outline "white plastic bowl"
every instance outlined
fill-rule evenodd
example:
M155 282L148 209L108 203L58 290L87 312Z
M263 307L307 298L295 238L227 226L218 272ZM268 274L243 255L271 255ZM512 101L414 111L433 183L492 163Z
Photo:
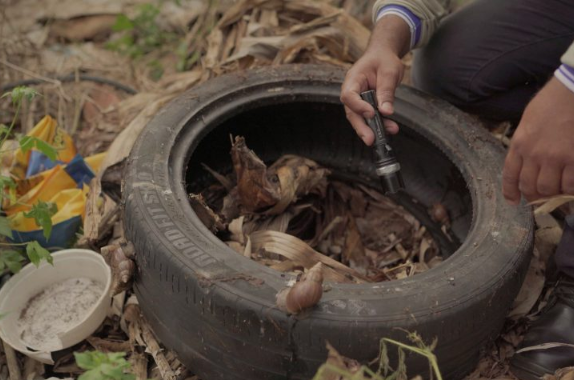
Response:
M53 266L43 261L38 268L31 264L26 265L20 272L12 277L0 290L0 314L5 314L4 318L0 319L0 338L17 350L41 362L48 364L54 363L51 353L73 346L89 336L99 327L105 318L111 303L111 270L101 255L91 250L79 249L69 249L53 253ZM49 286L73 278L81 277L88 278L104 284L104 291L85 318L67 331L59 335L60 346L52 351L30 351L19 337L17 323L21 311L31 298Z

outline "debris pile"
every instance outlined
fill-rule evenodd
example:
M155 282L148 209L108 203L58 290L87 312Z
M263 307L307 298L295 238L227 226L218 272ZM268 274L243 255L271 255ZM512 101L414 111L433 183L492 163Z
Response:
M226 243L240 254L279 271L299 274L309 270L319 263L323 264L322 274L327 281L351 283L377 282L409 277L438 265L442 261L438 247L429 232L414 216L375 189L363 184L352 184L332 178L330 170L306 158L293 155L284 155L268 167L247 146L243 137L236 137L231 149L234 175L224 176L205 166L217 181L198 195L191 194L192 204L207 226L217 232ZM436 205L433 211L437 221L448 222L448 216L444 207Z

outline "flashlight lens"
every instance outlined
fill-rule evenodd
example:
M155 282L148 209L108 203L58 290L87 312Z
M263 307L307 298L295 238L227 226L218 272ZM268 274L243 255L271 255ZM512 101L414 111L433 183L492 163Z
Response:
M404 188L404 183L400 172L395 172L387 175L380 176L380 179L384 194L395 194L400 190Z

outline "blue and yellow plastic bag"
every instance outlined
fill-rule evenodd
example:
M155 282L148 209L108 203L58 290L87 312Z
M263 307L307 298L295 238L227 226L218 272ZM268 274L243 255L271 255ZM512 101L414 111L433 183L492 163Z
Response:
M3 210L9 219L13 234L13 242L22 243L35 240L47 248L63 248L72 244L85 215L85 207L88 190L88 185L99 169L105 153L98 154L85 159L76 154L76 150L71 138L63 129L58 127L56 121L49 116L45 116L27 135L38 138L55 147L58 151L57 160L54 162L40 152L34 149L25 153L18 148L15 153L10 173L16 183L16 191L17 201L11 205L6 205ZM41 229L36 223L34 219L25 217L24 213L30 211L33 205L40 201L55 203L58 211L51 218L53 226L50 238L46 240Z

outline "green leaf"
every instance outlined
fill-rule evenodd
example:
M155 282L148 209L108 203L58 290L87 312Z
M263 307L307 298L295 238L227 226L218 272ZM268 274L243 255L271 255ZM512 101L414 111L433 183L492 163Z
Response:
M7 237L11 239L13 237L12 232L12 230L10 226L8 218L4 217L0 217L0 235Z
M78 380L108 380L109 378L103 375L99 369L93 369L86 372L79 376Z
M3 138L3 135L8 135L10 131L9 127L4 124L0 124L0 138Z
M52 229L52 222L51 218L57 211L57 205L54 203L40 201L33 205L31 211L24 213L25 218L33 218L39 226L43 229L43 234L47 241L51 235Z
M5 176L0 175L0 205L3 201L3 199L7 197L10 198L12 203L15 202L15 194L16 184L12 178ZM8 189L8 194L6 194L6 189Z
M96 351L87 352L81 353L74 352L76 363L80 368L88 370L96 368L101 360L96 360L96 359L100 353Z
M13 89L9 92L4 93L1 98L7 97L11 97L12 103L15 106L21 103L23 100L25 98L30 101L36 96L39 95L37 91L29 87L23 86L18 86Z
M56 148L42 140L38 139L36 139L36 147L37 149L51 160L56 161L58 154Z
M45 259L49 264L53 265L53 259L49 251L44 248L36 241L33 241L26 244L26 252L28 257L32 263L38 267L42 259Z
M135 380L134 374L124 373L124 371L129 370L131 366L124 358L126 354L122 352L116 353L111 353L105 354L98 351L89 351L91 352L78 353L74 353L77 365L81 368L88 370L77 379L80 380Z
M6 176L0 175L0 188L8 187L11 188L16 188L16 184L14 180L11 178Z
M115 32L130 30L134 29L134 23L124 14L119 14L116 18L115 24L112 26L112 30Z
M34 141L35 138L31 136L23 136L19 141L19 146L23 153L26 153L33 148L35 144Z
M3 270L4 267L7 267L10 271L14 273L18 273L22 267L22 262L25 260L21 253L15 250L4 250L0 252L0 270Z
M123 367L118 365L114 363L114 364L105 363L101 365L100 369L103 375L105 375L115 380L121 380L123 373Z
M57 158L57 151L54 147L42 140L36 137L30 136L23 136L19 141L20 148L24 154L33 148L35 148L46 156L54 162Z

